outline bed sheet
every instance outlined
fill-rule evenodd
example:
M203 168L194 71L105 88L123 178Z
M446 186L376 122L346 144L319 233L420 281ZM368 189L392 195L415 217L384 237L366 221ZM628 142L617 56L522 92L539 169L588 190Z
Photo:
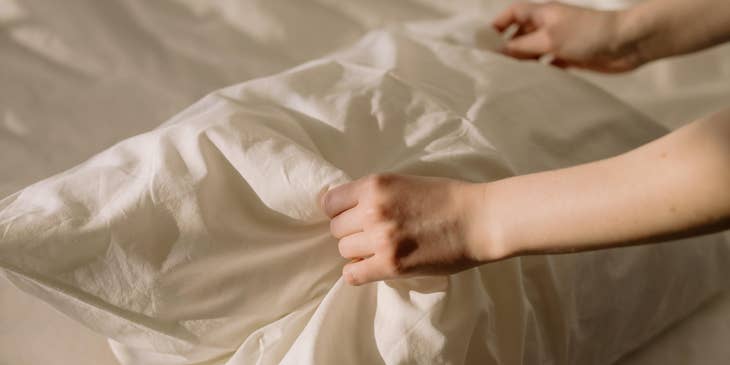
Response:
M446 10L426 3L410 2L394 8L386 1L351 2L325 1L222 1L208 2L167 0L154 2L128 0L116 1L72 0L68 1L0 0L0 157L0 196L5 196L35 181L66 169L122 139L152 128L212 90L248 79L276 72L338 47L355 39L370 28L401 20L441 17ZM68 364L89 365L117 365L105 338L69 319L43 302L16 289L0 273L0 365ZM311 24L318 21L333 25L325 29L286 28L286 24ZM292 17L309 22L291 21Z
M205 2L180 0L146 1L124 0L115 1L73 0L61 2L50 0L0 0L0 157L0 196L5 196L35 181L68 168L119 140L152 128L212 90L248 79L276 72L337 48L356 39L369 29L404 20L436 18L449 13L449 8L474 9L485 7L478 1L453 1L447 5L439 1L405 1L395 7L391 1L215 1ZM0 273L0 365L66 364L95 365L117 364L106 339L64 316L43 302L16 289ZM308 24L329 23L327 28L306 29ZM105 120L102 126L95 120Z
M0 4L0 104L0 156L0 195L4 196L33 181L69 167L118 140L150 128L212 89L253 77L275 72L346 44L371 28L403 20L435 18L454 12L454 8L493 11L508 2L463 1L450 6L434 1L410 1L395 9L390 8L387 1L359 3L320 1L297 7L288 2L248 2L257 5L255 12L227 0L204 5L193 1L165 1L154 3L139 1L96 2L92 1L24 1L2 0ZM586 76L662 122L672 126L724 103L730 96L728 49L724 47L683 60L659 62L634 74L614 79ZM114 364L104 339L50 309L47 305L12 288L4 279L0 279L0 364L31 364L56 362L82 364ZM647 352L662 360L670 353L689 359L701 359L697 347L713 341L689 340L679 334L671 347L660 340L655 348L668 349ZM265 25L286 22L286 17L339 18L338 27L318 33ZM723 77L713 77L712 70L702 69L699 77L690 69L709 62L718 65ZM723 313L730 319L730 305L710 306L711 318ZM45 339L54 344L45 351L33 351ZM103 126L91 124L102 112L107 122ZM730 338L730 330L716 329L713 334ZM292 34L308 36L308 42L292 41ZM703 332L693 327L688 332L693 337ZM677 88L678 83L692 86Z
M730 45L724 45L691 55L664 60L646 66L630 74L615 76L604 76L583 72L576 72L582 77L602 87L671 129L675 129L695 119L730 105ZM655 339L620 361L621 365L662 365L671 363L713 365L726 364L730 356L730 348L726 345L730 337L730 294L725 293L702 307L695 313L667 330ZM730 238L730 232L725 232L726 237Z

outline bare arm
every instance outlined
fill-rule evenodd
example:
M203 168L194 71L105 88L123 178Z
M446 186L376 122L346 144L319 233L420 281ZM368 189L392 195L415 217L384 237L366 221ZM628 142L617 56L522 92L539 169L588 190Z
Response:
M375 175L335 188L323 196L323 209L331 219L330 232L339 239L338 248L343 257L352 261L343 267L343 275L349 283L357 285L373 281L414 275L451 273L484 263L522 254L569 252L652 242L730 228L730 108L697 121L649 144L619 156L574 167L515 177L491 183L473 184L447 179L392 175ZM544 4L519 3L510 7L494 21L495 28L503 30L515 22L521 26L518 36L507 44L506 53L519 58L533 58L551 52L559 65L608 72L626 71L658 58L690 52L726 41L730 38L730 2L726 0L651 0L627 11L603 12L556 3Z
M340 240L338 246L342 256L354 261L344 266L343 273L348 282L355 284L414 275L453 273L480 264L522 254L569 252L651 242L730 228L730 108L699 120L644 146L616 157L568 168L514 177L490 183L473 184L447 179L394 175L374 175L333 189L323 196L323 208L331 218L331 233Z
M510 255L584 250L657 241L664 238L681 237L720 230L730 227L730 108L699 120L635 150L613 158L568 168L515 177L484 185L485 201L491 220L491 244L503 245Z
M631 42L635 42L642 59L646 62L665 57L689 53L726 42L730 40L730 2L725 0L652 0L640 4L625 12L624 16L625 37Z
M504 53L517 58L536 58L544 54L553 54L557 66L584 68L604 72L621 72L631 70L643 64L660 58L692 52L730 40L730 3L726 0L650 0L630 9L619 11L600 11L558 3L539 4L524 2L510 6L494 20L493 25L499 31L503 31L513 24L519 25L517 36L506 44Z

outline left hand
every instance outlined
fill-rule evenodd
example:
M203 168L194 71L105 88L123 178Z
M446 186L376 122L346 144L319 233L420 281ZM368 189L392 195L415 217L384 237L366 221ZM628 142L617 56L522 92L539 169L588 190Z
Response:
M322 197L322 205L326 214L331 218L330 226L331 234L340 240L338 245L341 256L353 260L343 268L343 276L349 284L358 285L374 281L415 275L450 274L505 256L500 247L490 245L485 233L487 223L484 211L484 196L480 185L442 178L431 178L385 174L369 176L332 189Z
M500 32L504 32L512 23L520 26L516 37L508 41L503 52L510 56L521 59L535 59L548 53L555 57L554 64L561 67L575 67L610 73L624 72L635 69L648 60L639 52L637 43L640 38L634 28L627 25L627 11L601 11L554 2L542 4L521 1L510 6L493 21L493 26Z

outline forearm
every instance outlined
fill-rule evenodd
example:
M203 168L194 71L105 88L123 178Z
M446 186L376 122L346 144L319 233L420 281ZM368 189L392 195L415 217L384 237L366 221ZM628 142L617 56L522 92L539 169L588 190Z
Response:
M486 214L490 223L485 226L485 243L502 247L504 256L534 253L569 252L643 243L724 229L730 224L730 109L695 122L649 144L617 157L568 168L515 177L483 185Z
M624 12L622 27L622 37L635 48L643 62L647 62L661 58L688 53L716 45L730 40L730 1L724 0L650 0L636 6Z

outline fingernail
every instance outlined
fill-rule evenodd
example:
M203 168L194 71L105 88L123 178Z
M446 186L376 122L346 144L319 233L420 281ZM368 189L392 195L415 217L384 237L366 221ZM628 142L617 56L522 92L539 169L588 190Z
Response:
M325 196L329 190L329 186L324 186L319 192L318 194L317 201L320 208L320 209L324 211L324 200Z
M350 270L346 269L344 270L343 271L343 276L346 282L347 282L352 285L356 285L355 279L353 275Z

